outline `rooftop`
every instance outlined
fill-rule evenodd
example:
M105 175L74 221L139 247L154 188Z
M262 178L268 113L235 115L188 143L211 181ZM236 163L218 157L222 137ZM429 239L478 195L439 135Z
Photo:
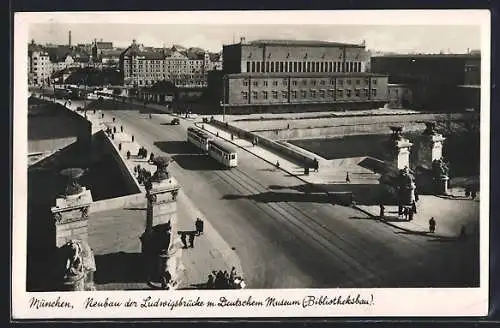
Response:
M389 75L385 74L381 74L362 72L310 72L304 72L286 73L242 73L228 74L227 77L269 77L267 78L279 77L326 77L324 78L331 77L385 77Z
M407 59L414 58L433 58L437 59L448 58L466 58L480 59L481 57L480 53L465 53L463 54L397 54L375 55L371 57L373 58L409 58Z
M256 40L248 42L248 44L253 45L266 45L289 46L298 46L319 47L346 47L365 48L365 46L361 44L355 44L335 42L314 40L281 40L259 39L261 40Z

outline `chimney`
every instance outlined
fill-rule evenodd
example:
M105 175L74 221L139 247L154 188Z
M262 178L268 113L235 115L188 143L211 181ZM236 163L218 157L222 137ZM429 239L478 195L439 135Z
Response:
M70 48L72 44L71 41L71 31L68 32L68 38L69 46Z

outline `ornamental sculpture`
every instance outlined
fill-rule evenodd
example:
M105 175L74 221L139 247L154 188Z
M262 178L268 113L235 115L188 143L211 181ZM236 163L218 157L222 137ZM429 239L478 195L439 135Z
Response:
M61 247L61 251L63 255L64 263L64 280L77 280L82 277L83 274L87 275L86 283L89 285L93 285L93 274L96 270L94 255L91 249L87 243L81 240L71 240Z
M76 195L80 194L83 191L83 187L79 184L78 179L83 175L85 171L83 169L79 168L68 168L60 171L61 175L66 177L67 181L65 191L65 196L69 196Z
M430 121L432 122L425 122L426 128L423 132L424 135L433 135L437 133L436 128L436 122Z
M151 182L155 182L158 183L164 180L169 179L169 174L167 170L168 164L169 166L170 161L167 157L160 156L153 159L152 163L156 166L156 170L151 178Z
M435 178L448 177L449 175L449 167L447 163L442 159L437 159L439 160L434 160L432 163L432 167L433 177Z

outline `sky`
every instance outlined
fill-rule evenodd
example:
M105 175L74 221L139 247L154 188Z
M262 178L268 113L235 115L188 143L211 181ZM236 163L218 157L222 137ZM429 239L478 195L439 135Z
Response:
M404 25L400 26L388 25L266 25L262 24L236 25L222 25L206 24L202 25L116 24L85 24L38 23L29 25L29 40L34 39L38 43L68 44L68 31L72 31L72 44L83 43L89 43L94 39L113 42L116 47L127 47L134 39L146 46L168 47L174 44L182 45L186 47L199 47L214 52L221 51L223 44L230 44L234 41L239 43L240 37L245 37L247 41L258 39L282 39L317 40L356 43L361 43L365 40L367 49L378 51L409 53L413 52L430 53L437 53L441 51L455 53L465 53L469 49L480 49L480 27L476 25Z

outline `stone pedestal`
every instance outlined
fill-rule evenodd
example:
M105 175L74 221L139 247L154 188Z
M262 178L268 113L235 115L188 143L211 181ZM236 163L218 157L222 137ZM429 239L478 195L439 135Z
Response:
M393 145L394 149L393 150L394 156L392 164L398 169L403 169L406 167L410 168L410 162L409 158L410 154L410 149L413 144L407 139L402 137L396 140L395 140Z
M169 286L170 289L176 289L182 280L183 266L181 262L182 250L182 244L178 235L176 199L180 188L177 182L174 178L170 177L159 182L152 182L152 188L148 191L147 198L147 208L145 232L141 237L142 250L149 273L150 284L154 284L159 288L162 284L162 277L170 277Z
M438 194L444 195L448 194L448 189L449 177L445 176L440 176L442 177L436 178L434 180L435 188L435 192Z
M423 134L419 143L417 155L418 166L428 169L432 169L432 161L442 159L442 155L443 143L445 139L442 135L437 133L431 134Z
M79 194L66 196L56 199L56 206L52 207L51 211L53 215L56 233L56 247L60 247L67 243L68 241L76 239L86 242L88 241L88 217L90 206L92 202L92 197L91 192L83 187L83 191Z

